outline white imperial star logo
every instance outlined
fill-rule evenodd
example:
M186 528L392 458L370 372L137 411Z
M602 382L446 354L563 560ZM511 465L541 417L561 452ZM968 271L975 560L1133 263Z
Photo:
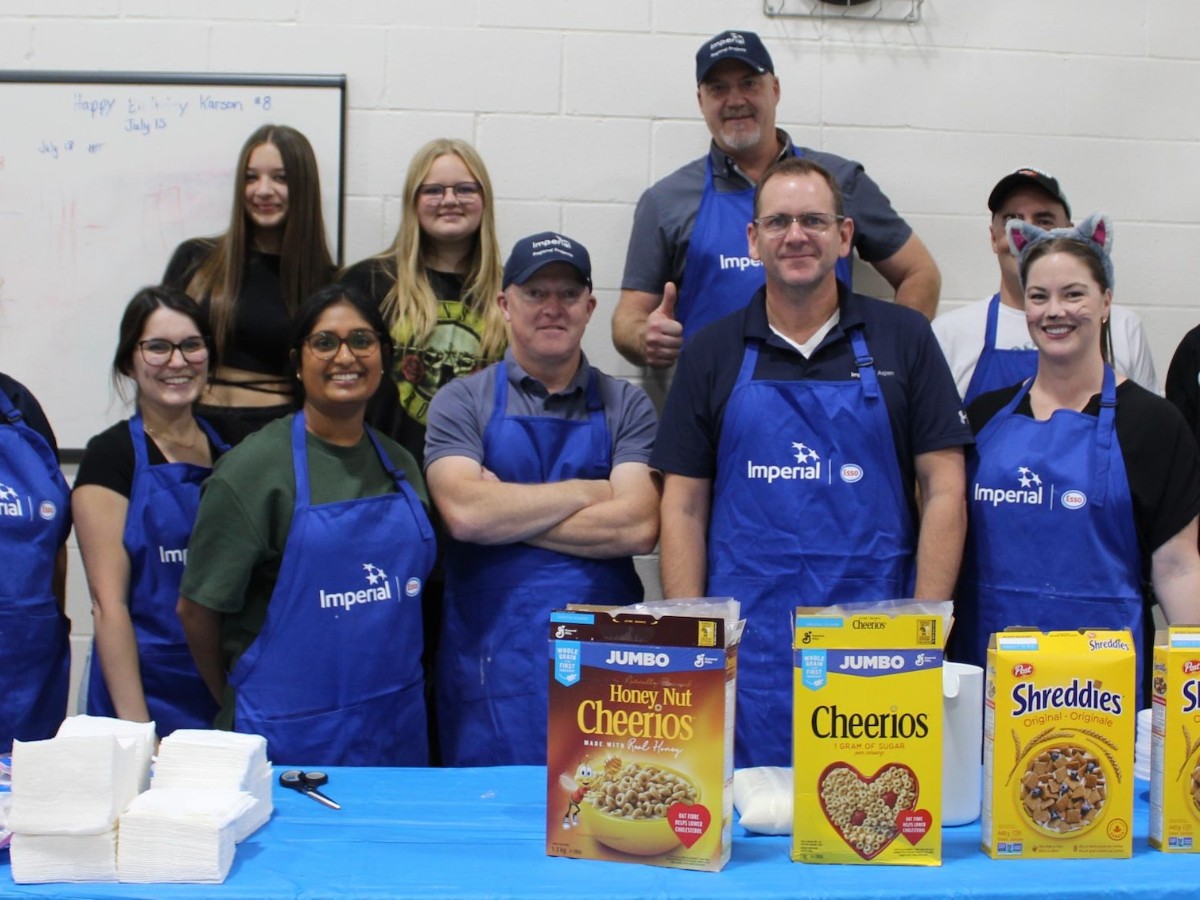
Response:
M366 579L370 585L374 585L386 579L386 574L381 568L377 567L370 563L364 563L363 568L366 573Z
M12 487L0 483L0 502L10 502L16 500L18 497L18 493Z
M799 442L792 442L792 446L795 451L795 458L798 463L803 464L818 461L820 458L816 451Z
M1019 481L1021 488L1029 488L1033 486L1040 486L1042 483L1038 474L1032 471L1027 466L1022 466L1018 468Z

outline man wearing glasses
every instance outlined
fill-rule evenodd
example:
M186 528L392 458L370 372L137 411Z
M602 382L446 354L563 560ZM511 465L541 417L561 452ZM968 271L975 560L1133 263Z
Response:
M856 227L853 244L860 257L871 264L893 287L897 302L934 317L940 289L940 274L928 250L858 163L830 153L795 146L775 122L781 87L770 55L756 33L726 31L705 42L696 53L697 99L712 138L710 152L657 182L643 194L636 208L619 303L613 315L613 341L621 354L635 364L667 369L673 365L683 343L706 324L742 306L763 281L761 265L746 254L741 235L748 221L755 182L770 164L791 154L811 158L836 175ZM850 284L849 255L839 265L839 278Z
M426 479L452 540L447 548L444 618L437 658L436 694L443 761L448 765L545 764L548 693L546 644L549 611L568 602L626 604L642 600L643 590L631 557L654 549L658 533L659 482L648 465L657 425L655 412L644 390L591 368L581 349L581 338L595 307L588 251L576 240L547 231L518 240L505 266L499 304L512 336L505 359L479 373L450 382L432 399L426 436Z
M664 473L660 567L665 597L734 596L748 620L738 659L737 766L789 765L791 741L791 664L790 615L796 606L899 598L950 599L956 580L966 525L963 450L972 438L949 370L925 318L909 309L852 293L835 275L836 263L850 253L855 224L846 214L836 179L809 159L789 157L768 168L756 193L746 252L761 263L767 280L746 306L700 332L688 345L673 383L650 464ZM918 514L914 486L919 486L921 505Z

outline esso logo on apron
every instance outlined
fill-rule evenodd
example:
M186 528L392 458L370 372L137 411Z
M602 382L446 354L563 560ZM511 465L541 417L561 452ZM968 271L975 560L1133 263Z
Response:
M1066 509L1073 510L1077 510L1083 508L1087 502L1087 498L1086 494L1078 490L1073 489L1063 492L1061 500L1062 504Z

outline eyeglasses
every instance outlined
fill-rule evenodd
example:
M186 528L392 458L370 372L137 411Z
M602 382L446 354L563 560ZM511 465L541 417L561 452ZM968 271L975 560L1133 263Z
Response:
M823 213L804 213L797 215L778 214L757 218L753 220L766 236L772 238L778 238L784 236L789 230L793 222L799 224L800 228L808 235L819 235L827 233L831 227L845 220L845 216Z
M338 354L342 345L346 345L355 357L364 358L373 354L380 347L380 336L376 331L365 329L357 329L352 331L344 338L332 332L324 331L313 333L304 339L304 343L315 358L319 360L330 360Z
M138 345L143 359L148 365L157 366L167 365L177 349L186 362L197 363L207 360L209 355L209 348L205 338L198 336L187 338L176 344L165 339L150 339L139 341Z
M420 185L417 190L417 198L428 205L442 202L446 192L450 191L459 202L468 203L480 200L482 196L482 185L474 180L450 185L430 183Z

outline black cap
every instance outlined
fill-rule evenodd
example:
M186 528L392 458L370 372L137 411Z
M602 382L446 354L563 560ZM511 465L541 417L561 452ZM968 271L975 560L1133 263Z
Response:
M724 31L706 41L696 53L696 76L697 84L701 83L714 65L727 59L737 60L747 65L759 73L774 73L773 63L769 53L756 33L748 31Z
M503 271L502 288L506 288L515 283L521 286L542 268L553 263L562 262L574 267L588 288L592 288L590 257L585 247L579 242L554 232L543 232L522 238L515 243Z
M995 185L988 198L988 209L995 214L1013 190L1023 186L1035 186L1063 205L1068 219L1070 218L1070 207L1057 179L1050 174L1032 167L1022 167L1005 176Z

